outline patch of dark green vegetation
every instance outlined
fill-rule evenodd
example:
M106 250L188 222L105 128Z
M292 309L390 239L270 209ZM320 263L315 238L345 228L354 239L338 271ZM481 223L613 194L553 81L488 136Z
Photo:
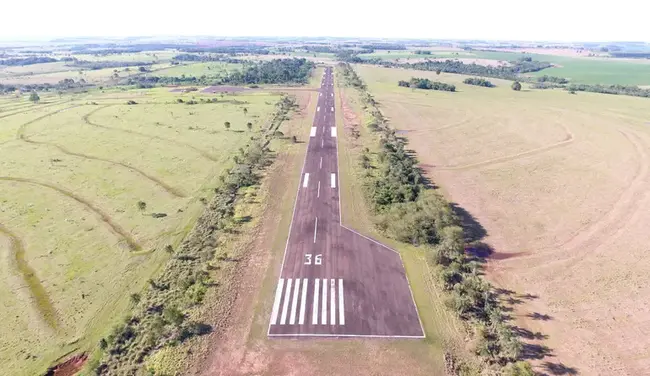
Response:
M565 87L566 90L570 92L575 92L579 91L599 93L618 95L624 95L641 97L650 98L650 89L642 89L637 86L619 85L602 85L576 84L572 84Z
M455 92L455 85L452 85L440 82L434 81L424 78L419 78L413 77L408 81L401 80L398 82L398 86L403 87L408 87L416 89L433 90Z
M206 85L220 85L224 84L239 85L268 84L306 84L311 76L311 72L315 65L311 62L303 58L293 58L289 59L276 59L268 61L246 64L241 71L235 71L219 76L210 76L204 75L200 77L191 76L171 77L162 77L150 75L128 78L125 83L131 85L136 85L141 88L152 87L156 85L185 85L189 84Z
M249 144L233 157L234 166L220 177L221 184L215 191L215 197L209 202L205 201L207 207L188 236L176 250L170 245L163 248L171 257L157 277L149 280L148 286L143 292L131 295L132 312L100 342L101 358L93 367L96 375L136 375L145 374L145 361L151 354L164 347L175 346L193 337L209 333L213 329L207 324L189 318L188 311L201 304L210 288L219 288L218 282L211 280L211 270L222 268L220 264L238 261L222 252L215 256L221 240L227 234L236 232L241 223L234 215L241 189L259 184L262 169L271 163L272 153L267 146L280 125L287 117L288 113L297 106L291 98L285 96L278 103L278 109L269 127L260 135L251 137ZM142 208L146 207L145 203L138 204Z
M496 86L489 81L483 78L475 77L470 77L472 78L467 78L462 82L469 85L470 85L486 87L492 87Z
M477 245L466 243L461 221L448 201L434 189L421 172L414 155L406 149L406 140L396 134L378 108L378 103L367 90L366 86L349 64L341 63L339 67L346 84L357 89L366 115L370 117L368 127L376 134L379 141L376 154L365 148L361 157L361 168L365 170L364 182L366 197L374 212L378 229L394 239L423 248L427 256L427 262L432 266L441 285L447 293L447 304L458 316L472 328L477 338L475 352L482 360L485 368L498 371L506 375L534 375L528 362L520 361L523 355L523 346L512 326L508 324L505 311L494 288L482 278L480 261L465 250ZM459 360L453 362L454 374L474 374L469 365Z
M153 63L148 62L136 61L89 61L74 59L65 64L68 66L80 68L90 70L96 70L108 68L129 67L137 66L144 67L149 66Z
M21 66L38 64L45 63L57 62L58 60L53 58L47 57L39 57L33 56L35 57L15 58L4 59L0 60L0 65L11 66Z

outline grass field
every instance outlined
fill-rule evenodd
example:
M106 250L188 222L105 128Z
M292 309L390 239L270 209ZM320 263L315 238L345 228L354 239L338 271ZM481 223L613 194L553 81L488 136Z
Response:
M496 284L533 298L515 303L515 323L522 328L530 358L545 372L560 364L583 374L609 374L628 375L647 374L650 370L649 340L637 334L650 331L648 308L650 289L644 281L650 270L646 255L650 236L645 229L650 217L650 162L647 151L650 146L650 100L639 98L582 93L573 96L563 91L511 91L509 81L491 80L497 88L476 87L463 84L464 76L448 74L356 66L393 126L409 139L409 146L415 150L423 168L451 199L463 208L475 219L473 235L493 246L495 251L487 266L487 274ZM455 84L457 93L415 90L398 87L397 80L408 80L412 75Z
M141 74L136 67L128 67L128 71L124 66L119 68L109 68L94 70L82 70L78 69L70 70L52 71L47 73L33 74L26 72L23 74L17 74L4 76L0 75L0 84L15 84L19 85L36 84L42 84L46 83L55 84L64 79L72 79L76 81L83 79L88 82L97 84L108 81L116 69L120 78L128 77L134 75ZM154 64L150 66L151 71L169 67L169 64Z
M237 70L241 70L242 66L239 64L234 64L218 62L208 62L204 63L198 63L179 65L157 71L156 75L165 77L180 76L182 75L199 77L203 75L212 76L225 74Z
M219 103L188 105L175 103L177 98L203 97L200 93L181 94L162 89L92 92L71 97L42 95L40 104L20 107L13 97L0 97L0 109L15 108L1 114L0 131L0 252L2 256L0 299L4 307L0 312L0 359L7 375L38 375L55 360L71 351L91 348L117 322L128 305L128 293L140 291L147 279L168 256L163 249L168 244L176 246L192 226L203 206L201 199L210 197L218 175L231 164L230 159L251 137L245 123L253 122L255 131L269 120L279 96L260 92L219 97ZM232 124L230 131L223 128L225 120ZM165 213L166 217L154 218L151 213ZM126 100L135 100L137 105L126 105ZM139 208L138 201L146 202L146 208Z
M473 55L480 58L511 61L516 60L524 56L530 56L537 60L550 62L558 66L530 74L536 76L549 75L567 78L576 83L597 84L646 85L650 85L650 63L622 60L582 57L574 57L547 55L526 54L506 52L473 51Z

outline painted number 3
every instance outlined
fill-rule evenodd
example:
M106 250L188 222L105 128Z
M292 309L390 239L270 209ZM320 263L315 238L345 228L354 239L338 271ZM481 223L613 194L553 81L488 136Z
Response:
M316 254L313 260L313 264L316 265L321 265L322 263L322 254ZM312 254L305 254L305 265L312 265Z

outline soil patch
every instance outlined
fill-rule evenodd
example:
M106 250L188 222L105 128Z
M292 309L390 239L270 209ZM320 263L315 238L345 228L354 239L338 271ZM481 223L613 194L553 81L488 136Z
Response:
M235 86L224 86L220 85L218 86L211 86L206 88L201 91L204 93L230 93L246 91L251 89L245 87Z
M48 369L44 376L73 376L82 369L86 362L88 357L84 352L83 354L76 355L57 365Z

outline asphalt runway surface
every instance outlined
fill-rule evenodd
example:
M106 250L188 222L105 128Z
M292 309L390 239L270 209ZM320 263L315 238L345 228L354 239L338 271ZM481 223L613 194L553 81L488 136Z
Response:
M424 338L421 323L400 255L395 251L342 225L340 213L337 134L335 120L335 101L332 68L328 67L323 77L314 122L310 130L309 142L297 195L279 280L275 291L268 333L270 337L377 337Z

